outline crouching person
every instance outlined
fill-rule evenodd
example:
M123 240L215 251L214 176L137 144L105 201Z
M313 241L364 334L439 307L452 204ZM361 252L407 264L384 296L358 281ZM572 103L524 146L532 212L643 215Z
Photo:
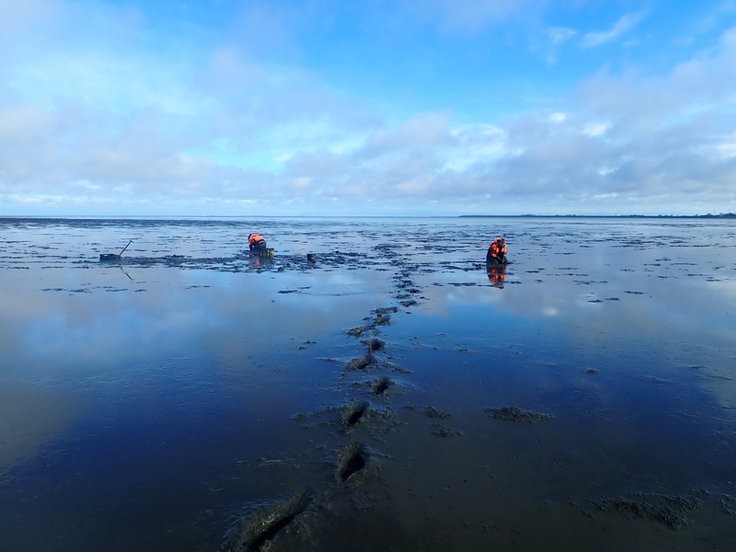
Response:
M248 236L249 246L250 251L262 251L267 249L267 244L264 238L257 234L253 233Z
M507 250L506 242L504 238L498 238L490 244L486 258L486 264L495 264L504 265L509 263L509 262L506 256Z

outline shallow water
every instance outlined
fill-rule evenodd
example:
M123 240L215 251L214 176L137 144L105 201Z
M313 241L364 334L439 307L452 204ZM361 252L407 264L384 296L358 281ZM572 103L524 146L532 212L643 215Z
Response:
M232 528L255 512L309 487L310 504L263 544L262 550L728 550L736 547L735 384L736 226L732 221L673 219L542 219L538 218L65 220L0 218L0 328L0 550L216 551ZM487 244L501 234L507 238L512 263L503 275L487 273L484 261ZM340 477L339 452L348 443L364 443L369 454L352 477ZM252 231L259 231L276 251L273 261L250 256L242 249ZM550 416L530 423L493 419L493 410L508 407ZM100 253L119 253L130 238L134 240L119 262L99 262ZM393 383L379 395L369 385L383 376ZM382 342L369 358L369 337Z

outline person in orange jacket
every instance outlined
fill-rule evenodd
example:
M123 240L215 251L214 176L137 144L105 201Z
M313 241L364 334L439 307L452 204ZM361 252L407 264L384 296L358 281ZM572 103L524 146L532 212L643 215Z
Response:
M249 246L250 251L259 251L267 249L267 244L264 238L259 235L255 233L253 233L248 236Z
M486 260L487 264L502 264L504 265L510 263L506 257L507 249L505 238L496 238L490 245L487 253Z

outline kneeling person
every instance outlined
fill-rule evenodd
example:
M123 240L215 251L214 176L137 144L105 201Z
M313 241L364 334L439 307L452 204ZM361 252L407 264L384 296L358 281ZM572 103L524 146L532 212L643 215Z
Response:
M486 260L487 264L508 264L509 262L506 257L507 249L506 243L504 238L498 238L490 244L487 254Z
M250 251L261 251L267 249L267 244L264 238L254 233L248 236L249 246Z

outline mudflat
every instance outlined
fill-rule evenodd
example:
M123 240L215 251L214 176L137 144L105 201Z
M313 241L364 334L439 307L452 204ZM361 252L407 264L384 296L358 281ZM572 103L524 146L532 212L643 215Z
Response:
M714 220L493 218L489 219L36 219L0 218L0 272L3 284L0 351L0 549L185 551L312 550L609 550L736 550L735 386L736 223ZM485 249L499 235L507 239L511 263L500 273L485 266ZM261 233L275 251L272 259L248 254L247 234ZM101 255L118 253L133 239L119 259L100 261Z

